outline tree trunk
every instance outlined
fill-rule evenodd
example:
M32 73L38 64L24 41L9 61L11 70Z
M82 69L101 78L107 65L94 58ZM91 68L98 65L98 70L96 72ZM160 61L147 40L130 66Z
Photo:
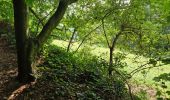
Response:
M36 54L41 47L48 38L52 31L59 23L63 17L66 10L69 4L76 2L78 0L61 0L59 1L59 5L57 9L47 22L43 27L42 31L40 32L38 36L33 39L30 36L29 38L28 25L28 7L26 4L25 0L13 0L14 14L14 21L15 33L16 43L17 55L18 71L18 75L17 79L21 82L27 83L28 82L34 81L35 79L32 75L32 64L36 55Z
M74 30L71 37L67 48L67 52L69 52L70 48L71 45L76 32L76 29L74 29Z
M113 68L112 69L113 65L113 53L117 42L119 38L122 33L121 31L117 34L116 35L114 39L113 37L112 44L113 45L109 46L110 52L109 65L108 72L109 70L109 76L112 74Z
M110 47L109 50L110 50L110 54L108 55L110 55L109 60L109 69L108 67L109 76L111 76L113 69L112 70L113 64L113 52L114 48L112 47Z
M18 77L17 77L20 82L24 82L33 81L35 79L32 75L31 77L32 72L32 68L30 62L30 57L29 59L30 55L29 56L27 52L32 52L28 50L28 46L31 50L32 48L27 44L29 44L27 40L28 40L28 6L27 8L26 4L24 0L13 0L14 12L14 21L15 31L16 45L17 53L18 69Z
M37 37L38 42L40 47L45 43L43 42L46 42L48 38L51 33L56 27L59 23L63 17L67 8L68 8L68 4L69 2L64 1L66 0L60 0L59 5L56 11L55 12L44 26L42 30L38 36Z

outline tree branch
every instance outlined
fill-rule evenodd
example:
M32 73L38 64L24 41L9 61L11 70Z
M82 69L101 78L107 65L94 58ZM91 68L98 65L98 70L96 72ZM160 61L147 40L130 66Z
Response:
M141 65L137 68L133 70L129 73L131 76L135 73L137 73L135 72L141 69L150 63L146 63L146 64Z
M29 9L33 15L37 18L39 22L38 23L39 26L40 22L43 27L45 24L43 21L45 18L46 20L46 16L47 18L50 14L50 13L43 18L40 18L38 14L30 7L29 8ZM58 30L62 31L62 29L56 28ZM54 10L55 10L55 9L54 8ZM53 12L53 11L52 10L52 12Z
M134 69L136 70L132 72L134 73L130 73L131 75L131 77L138 72L139 72L146 69L154 68L159 67L167 64L159 64L161 65L147 67L143 67L139 69Z
M110 49L109 39L108 41L107 35L105 29L104 23L104 19L102 19L102 26L104 35L108 46Z
M44 25L44 24L42 20L37 14L31 7L29 7L29 11L31 11L31 12L39 21L42 25L43 27Z
M72 44L72 41L76 33L77 28L74 28L74 30L71 37L67 48L67 52L69 52L71 44Z
M73 52L77 52L81 46L88 36L98 28L102 25L101 24L99 25L92 30L84 36L84 37L82 41L79 45L78 48Z
M40 33L37 37L36 39L40 47L46 40L47 40L53 29L55 29L55 28L59 23L63 17L65 13L67 8L68 8L68 5L77 1L79 0L60 0L57 10L55 12L50 18L47 22L43 27L42 31Z
M122 33L121 31L119 32L118 32L112 42L112 44L111 48L113 48L114 49L116 45L117 41Z
M53 29L55 29L55 28L59 23L63 17L67 8L68 8L68 3L62 0L59 2L59 5L56 11L55 12L44 26L42 30L38 36L37 37L38 42L40 46L47 40Z
M126 84L127 84L129 92L130 99L133 100L134 100L133 97L130 84L129 83L127 80L126 76L122 74L117 70L114 68L113 70L116 72L125 83Z

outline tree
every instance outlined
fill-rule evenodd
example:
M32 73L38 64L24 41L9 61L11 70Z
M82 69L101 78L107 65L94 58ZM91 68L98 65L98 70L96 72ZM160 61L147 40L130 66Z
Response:
M31 37L31 34L28 29L29 28L28 25L29 18L28 17L29 12L28 5L26 1L27 0L13 0L14 14L14 20L15 34L16 42L17 56L18 70L18 74L17 79L21 82L30 82L35 80L35 79L32 75L32 68L34 59L37 53L42 46L47 40L52 31L54 30L59 23L63 17L68 6L69 5L77 1L78 0L59 0L58 2L58 6L56 10L43 27L39 34L35 37Z

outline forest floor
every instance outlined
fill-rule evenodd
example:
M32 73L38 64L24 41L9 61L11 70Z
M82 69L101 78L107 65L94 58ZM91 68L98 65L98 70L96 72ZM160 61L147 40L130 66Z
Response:
M12 93L15 88L15 78L17 73L16 62L16 54L15 50L11 50L7 45L7 43L5 39L4 38L0 38L0 100L2 99L3 100L7 99L8 96Z
M17 73L17 65L16 52L15 48L10 48L8 44L6 39L1 37L0 38L0 100L36 100L43 100L46 98L51 98L54 92L53 90L55 89L54 84L47 80L45 80L37 79L36 82L34 82L27 84L23 84L19 83L16 79ZM50 94L52 95L49 95Z
M62 87L62 84L57 85L57 84L50 81L48 80L50 79L45 79L45 80L41 78L36 80L37 81L29 84L21 84L16 81L17 69L16 52L16 50L8 47L6 42L4 39L0 38L0 100L21 100L22 97L22 100L30 100L30 98L34 100L40 100L38 99L44 100L44 98L52 100L54 100L54 93L57 91L54 89ZM153 91L153 89L150 89L146 87L148 89L144 90L147 91L150 96L154 99L151 100L155 100L154 95L155 97L155 91ZM132 89L137 91L138 89L139 91L140 86L137 87L135 86L134 85L135 89L133 87ZM148 92L148 90L152 90L151 91ZM60 100L59 97L58 99ZM62 99L64 100L63 97Z
M19 81L18 83L16 79L17 73L17 65L16 56L16 52L15 48L13 48L9 47L9 46L6 39L1 37L0 38L0 100L19 100L15 98L18 97L21 93L22 95L23 90L29 87L31 85L29 84L20 84Z
M26 93L24 92L26 91L32 86L36 83L34 82L27 84L23 84L19 83L16 79L17 73L17 67L16 52L15 48L13 48L9 47L9 46L6 39L1 37L0 38L0 100L30 100ZM39 92L37 93L44 95L41 91L41 89L48 90L43 87L41 88L36 85L36 90L32 92L29 92L29 94L33 93L37 91ZM39 98L40 95L35 94L34 96L38 97ZM38 100L40 99L32 99L34 100Z

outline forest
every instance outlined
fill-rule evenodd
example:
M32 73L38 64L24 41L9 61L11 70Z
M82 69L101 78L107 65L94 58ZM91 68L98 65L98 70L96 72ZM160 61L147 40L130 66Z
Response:
M0 100L170 100L170 0L0 0Z

